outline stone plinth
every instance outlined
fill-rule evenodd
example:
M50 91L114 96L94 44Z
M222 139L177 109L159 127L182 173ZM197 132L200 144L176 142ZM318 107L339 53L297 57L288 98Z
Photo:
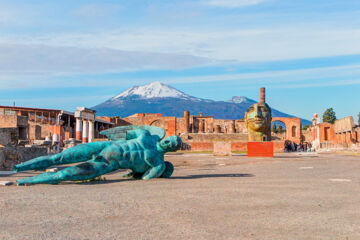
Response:
M248 142L247 145L248 153L248 157L269 157L273 158L274 156L274 143L272 142Z
M230 156L232 155L231 148L231 142L215 142L214 145L214 150L213 152L214 156Z

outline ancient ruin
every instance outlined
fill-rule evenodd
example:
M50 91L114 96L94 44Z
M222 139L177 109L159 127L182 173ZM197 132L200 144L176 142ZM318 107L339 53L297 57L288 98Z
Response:
M89 109L84 108L80 108L74 113L63 110L53 109L30 108L10 106L0 106L0 170L11 170L15 164L40 156L59 152L63 149L84 142L89 142L93 141L94 137L99 138L105 137L100 135L100 131L111 127L115 124L95 117L95 112ZM80 130L75 132L75 128ZM86 137L90 135L90 138Z
M307 130L311 135L309 139L312 143L314 149L319 151L320 150L353 150L357 151L360 150L360 126L354 124L353 116L351 116L336 120L334 124L328 123L321 123L318 114L314 114L313 122L312 126Z
M265 89L260 89L260 102L250 108L243 119L218 119L200 112L198 115L193 115L188 111L184 110L184 117L164 116L159 113L138 113L124 118L120 117L96 116L96 112L90 109L82 107L77 108L75 112L70 112L63 110L0 106L0 170L10 170L14 165L38 156L58 153L65 149L83 143L106 140L105 136L99 133L103 130L120 126L144 125L164 128L166 136L177 135L182 139L182 150L199 152L200 151L211 152L222 155L230 155L234 152L247 152L247 141L272 141L275 152L284 152L290 146L291 150L296 150L295 146L303 145L303 150L310 151L317 151L335 149L342 149L357 150L360 146L360 127L355 124L352 116L337 120L334 124L326 123L321 123L317 113L314 118L312 126L303 131L301 124L301 119L294 117L271 117L270 110L265 101ZM263 118L265 124L259 127L265 133L256 135L249 120L255 110L259 113L265 114ZM269 132L270 120L271 124L280 123L285 127L284 132Z

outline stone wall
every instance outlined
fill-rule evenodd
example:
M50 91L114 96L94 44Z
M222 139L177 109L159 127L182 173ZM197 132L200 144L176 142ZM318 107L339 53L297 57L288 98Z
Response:
M19 136L18 135L18 128L0 128L0 144L4 146L11 145L16 145L18 141Z
M304 142L306 142L310 143L314 141L314 138L312 128L308 128L307 130L302 130L302 138Z
M353 127L355 127L353 117L351 116L336 120L334 125L334 129L335 133L341 133L345 132L352 131Z
M12 170L15 165L28 160L41 156L47 155L47 150L46 148L34 147L3 147L1 148L0 149L0 170Z
M334 124L328 123L321 123L320 126L320 142L323 143L329 143L336 144L337 142L337 141L334 129Z
M6 128L23 127L27 127L28 125L28 119L26 116L10 115L0 115L0 127Z
M237 134L239 133L233 134L211 134L207 133L201 134L191 133L189 134L182 134L181 137L185 147L187 148L183 150L188 150L197 152L202 151L213 152L215 144L220 142L227 143L231 144L231 151L242 152L247 152L247 134ZM280 140L274 140L274 152L281 153L279 152L284 152L284 141Z
M45 139L45 137L52 135L54 131L54 125L49 124L45 124L41 123L40 124L37 122L29 121L30 129L34 127L32 126L39 126L41 129L41 139ZM35 139L30 139L33 140Z
M166 136L174 135L176 134L176 130L177 124L176 117L164 117L163 118L161 114L149 114L139 113L128 117L124 119L123 120L132 125L146 125L159 127L163 128L166 132Z

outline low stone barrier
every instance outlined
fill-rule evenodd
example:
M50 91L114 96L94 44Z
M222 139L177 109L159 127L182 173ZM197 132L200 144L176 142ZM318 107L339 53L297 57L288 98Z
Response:
M15 165L28 160L41 156L47 155L47 150L46 148L36 147L3 147L1 148L0 149L0 170L3 171L8 170L12 170Z

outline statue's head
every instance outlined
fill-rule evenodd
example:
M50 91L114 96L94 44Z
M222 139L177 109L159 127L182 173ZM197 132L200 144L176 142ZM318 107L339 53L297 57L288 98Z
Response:
M260 102L255 104L254 104L248 109L246 113L246 117L248 128L249 141L269 141L271 138L271 134L270 130L272 118L271 115L271 110L269 106L265 103L264 102Z
M250 129L257 132L263 132L267 131L270 127L271 123L271 110L269 106L265 103L260 102L255 104L254 104L247 110L246 115L247 120L249 129Z
M179 150L182 144L182 142L181 138L175 135L162 139L159 144L162 149L167 152L170 152Z

